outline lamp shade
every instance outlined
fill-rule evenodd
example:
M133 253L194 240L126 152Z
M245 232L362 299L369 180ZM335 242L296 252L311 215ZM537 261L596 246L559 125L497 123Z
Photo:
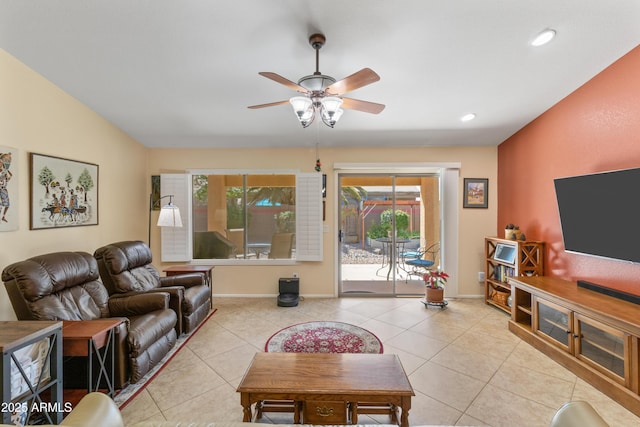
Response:
M302 119L305 114L312 106L312 102L310 98L301 96L295 96L297 97L292 97L289 101L297 116Z
M322 107L321 111L322 117L323 122L332 128L341 116L343 111L340 107L344 101L341 98L332 96L323 98L321 102Z
M182 227L181 217L179 208L170 202L170 203L162 207L158 219L157 226L164 227Z
M339 109L343 102L342 98L331 96L327 97L324 97L321 102L323 107L325 108L330 115L332 115Z
M331 122L334 124L339 120L343 113L343 109L339 108L336 111L330 114L330 112L326 110L322 109L323 120Z

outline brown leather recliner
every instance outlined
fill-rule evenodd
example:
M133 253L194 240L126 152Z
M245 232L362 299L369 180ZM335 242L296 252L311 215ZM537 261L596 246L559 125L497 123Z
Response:
M124 298L109 298L107 290L100 279L97 263L94 257L84 252L58 252L33 257L7 266L1 274L18 320L90 320L113 317L122 317L124 321L116 331L114 387L121 388L129 382L135 383L158 363L176 344L175 326L177 318L174 312L168 308L169 295L165 293L150 295L137 295Z
M193 273L164 277L160 277L159 272L153 264L150 248L143 241L123 241L104 246L95 251L94 256L97 260L101 277L110 295L114 296L153 292L170 292L170 308L174 310L178 317L178 323L176 329L178 333L190 333L205 319L211 307L211 290L205 283L204 276L200 273Z

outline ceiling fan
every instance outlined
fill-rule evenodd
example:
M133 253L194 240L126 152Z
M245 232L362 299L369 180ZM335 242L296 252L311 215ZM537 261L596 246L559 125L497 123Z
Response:
M369 68L365 68L339 81L330 76L322 74L319 70L319 51L325 43L326 39L323 34L314 34L309 37L309 42L316 52L316 71L311 75L304 76L295 83L273 72L260 72L259 74L298 92L302 94L283 101L250 106L248 108L255 109L281 105L288 103L292 105L295 113L304 128L310 125L318 114L326 125L333 128L343 113L342 108L356 110L374 114L378 114L384 109L386 105L344 97L343 94L357 89L380 80L379 75Z

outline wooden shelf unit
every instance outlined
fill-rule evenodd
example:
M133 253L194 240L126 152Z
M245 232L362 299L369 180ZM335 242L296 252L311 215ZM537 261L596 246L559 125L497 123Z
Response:
M577 283L550 277L539 276L535 277L513 277L508 279L513 297L509 330L640 417L640 305L632 303L577 286Z
M494 237L485 237L485 299L486 303L494 306L508 313L511 313L511 308L505 303L496 300L493 296L494 290L503 293L511 293L511 288L507 281L509 277L528 276L540 276L544 274L544 243L539 241L518 241L505 239ZM515 261L511 263L495 260L494 255L498 244L504 244L515 248L516 254Z

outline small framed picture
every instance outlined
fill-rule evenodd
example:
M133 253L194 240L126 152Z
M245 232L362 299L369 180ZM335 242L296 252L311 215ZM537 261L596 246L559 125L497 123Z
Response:
M488 208L488 179L484 178L464 178L463 203L463 208Z
M159 201L161 196L161 192L160 175L151 175L151 195L152 193L151 202L151 210L161 210Z

